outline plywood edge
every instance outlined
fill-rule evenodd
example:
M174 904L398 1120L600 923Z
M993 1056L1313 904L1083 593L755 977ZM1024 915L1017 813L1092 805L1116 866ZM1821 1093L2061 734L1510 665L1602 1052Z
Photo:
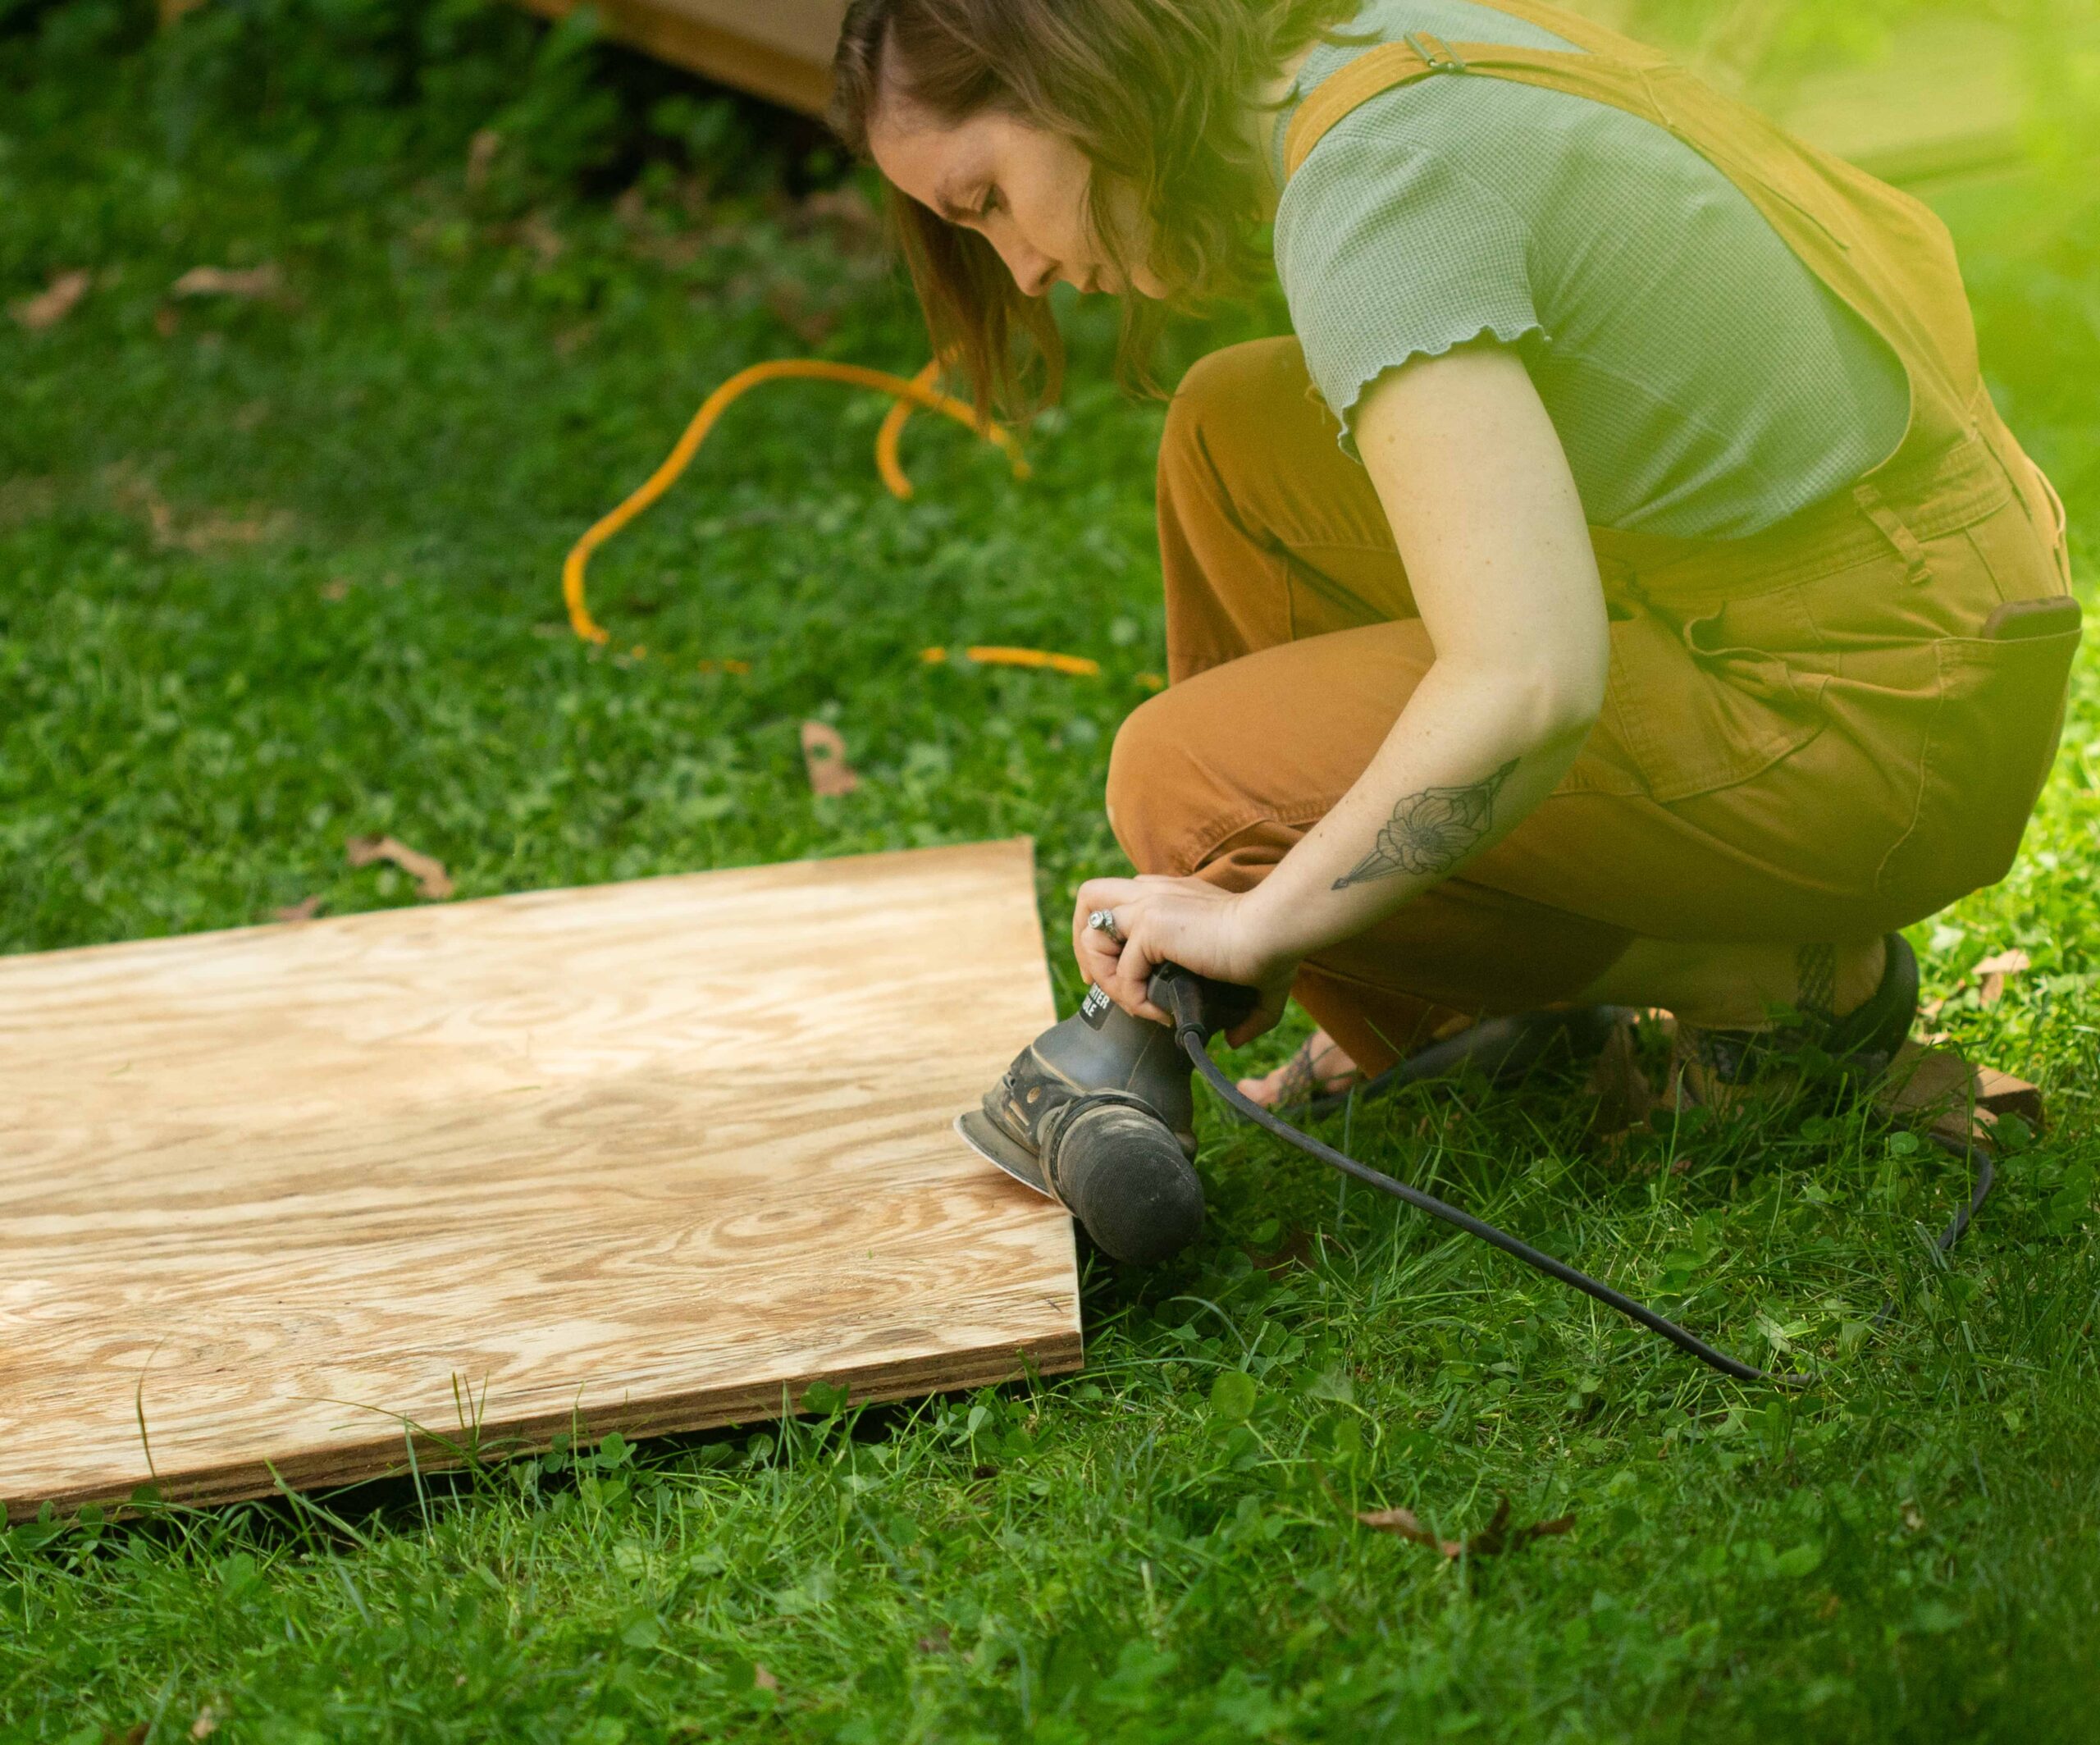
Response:
M1023 834L979 841L840 856L811 856L792 861L684 870L603 884L546 887L434 902L409 904L294 921L270 921L0 955L0 979L29 965L50 965L115 953L178 952L244 936L255 938L297 931L381 929L440 915L499 907L524 907L611 891L623 891L696 879L760 881L791 880L796 876L852 878L874 863L983 860L990 866L1007 855L1017 857L1033 893L1036 865L1033 838Z
M646 0L593 0L606 34L660 59L809 115L821 116L829 103L832 83L829 62L798 56ZM574 10L582 0L518 0L520 3L543 16L558 20Z
M800 1401L813 1382L847 1386L849 1405L860 1406L1077 1372L1084 1364L1084 1341L1075 1297L1073 1324L1064 1332L1006 1347L855 1368L837 1368L809 1374L559 1414L539 1414L500 1425L482 1424L469 1431L406 1425L399 1419L385 1437L277 1461L259 1460L187 1473L162 1473L150 1482L158 1502L209 1507L274 1495L282 1490L309 1491L457 1469L474 1461L500 1461L545 1451L558 1436L591 1445L614 1431L632 1438L658 1437L807 1415ZM7 1522L34 1518L47 1501L62 1516L93 1504L121 1511L131 1503L136 1485L98 1483L4 1500Z

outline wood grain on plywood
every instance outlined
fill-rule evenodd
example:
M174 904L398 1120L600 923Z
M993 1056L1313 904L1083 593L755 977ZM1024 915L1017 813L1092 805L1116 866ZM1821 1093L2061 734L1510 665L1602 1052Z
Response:
M605 32L656 57L806 113L821 114L829 97L831 53L845 9L844 0L768 0L756 6L742 0L591 0ZM551 19L565 16L584 0L519 0L527 7Z
M556 1432L668 1432L774 1415L819 1377L874 1399L1077 1366L1080 1347L1072 1230L1064 1214L974 1157L948 1126L1054 1013L1025 842L652 879L0 960L0 1099L11 1130L0 1169L0 1494L10 1511L126 1496L140 1482L200 1500L370 1476L400 1466L410 1424L427 1459L467 1437L491 1450L543 1445Z

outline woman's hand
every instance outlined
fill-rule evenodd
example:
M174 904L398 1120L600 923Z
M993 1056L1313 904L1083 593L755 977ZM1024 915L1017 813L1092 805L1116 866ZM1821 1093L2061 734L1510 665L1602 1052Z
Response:
M1075 956L1085 977L1133 1015L1167 1024L1171 1017L1146 998L1150 974L1161 962L1170 962L1214 980L1253 987L1260 994L1259 1004L1248 1020L1227 1034L1227 1043L1237 1047L1271 1029L1281 1016L1299 962L1263 939L1247 898L1194 878L1144 875L1089 879L1078 889L1073 928ZM1087 923L1090 914L1112 911L1122 943Z

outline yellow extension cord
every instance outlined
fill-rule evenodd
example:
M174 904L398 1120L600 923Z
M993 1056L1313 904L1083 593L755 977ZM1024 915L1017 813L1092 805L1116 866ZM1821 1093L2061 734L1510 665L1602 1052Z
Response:
M1011 433L933 386L941 372L938 361L929 363L911 380L865 367L814 359L782 359L751 365L725 381L704 402L669 455L643 485L589 529L570 551L563 567L563 589L571 627L579 638L602 646L610 633L591 616L586 600L586 573L590 558L597 550L664 495L687 468L724 411L746 391L768 381L786 378L819 379L861 386L890 395L894 401L877 435L874 459L883 483L894 496L903 500L913 496L913 486L902 469L899 455L902 431L914 407L925 407L964 424L1007 454L1017 478L1027 478L1030 471ZM979 646L965 651L972 662L1048 669L1080 678L1098 676L1099 663L1089 658L1025 647ZM748 673L748 662L726 660L700 661L701 670ZM934 646L921 651L920 660L931 664L947 660L947 648ZM647 657L646 647L630 651L637 658Z

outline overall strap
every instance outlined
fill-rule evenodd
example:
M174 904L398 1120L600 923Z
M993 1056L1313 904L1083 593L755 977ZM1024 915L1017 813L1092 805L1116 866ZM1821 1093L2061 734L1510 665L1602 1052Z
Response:
M1625 60L1612 55L1481 43L1450 44L1431 33L1411 31L1403 40L1369 48L1324 79L1300 104L1285 135L1285 176L1294 175L1312 149L1331 128L1365 102L1385 92L1442 74L1480 74L1558 89L1628 108L1659 122L1662 117L1643 89L1642 75L1669 64L1667 57L1631 45L1637 58Z

